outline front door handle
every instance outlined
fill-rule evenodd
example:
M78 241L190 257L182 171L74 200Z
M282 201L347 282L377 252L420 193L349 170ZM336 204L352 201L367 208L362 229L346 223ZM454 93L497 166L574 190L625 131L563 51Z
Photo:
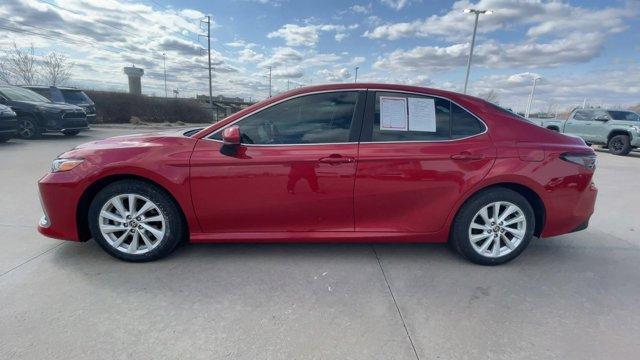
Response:
M469 151L464 151L460 153L452 155L450 159L457 160L479 160L483 158L482 154L467 152Z
M343 156L339 154L332 154L331 156L325 157L319 159L319 162L324 163L335 165L345 163L350 163L354 162L354 158L352 157Z

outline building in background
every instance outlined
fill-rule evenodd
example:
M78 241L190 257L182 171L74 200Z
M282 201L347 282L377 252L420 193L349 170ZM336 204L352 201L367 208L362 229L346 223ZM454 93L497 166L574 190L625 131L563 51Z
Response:
M134 66L131 67L124 67L124 72L128 77L129 93L137 95L141 95L142 93L141 82L141 78L145 71L141 68L137 68Z
M214 121L220 120L253 104L252 102L246 102L244 98L236 97L226 97L222 95L213 96ZM208 110L209 106L209 95L197 95L196 99L204 105Z

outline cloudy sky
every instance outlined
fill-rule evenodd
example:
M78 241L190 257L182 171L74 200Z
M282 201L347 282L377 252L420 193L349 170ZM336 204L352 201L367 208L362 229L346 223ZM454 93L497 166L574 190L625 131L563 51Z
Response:
M39 56L55 50L69 56L75 64L72 84L93 89L126 90L126 79L121 67L134 65L145 69L143 92L163 96L163 56L165 52L169 91L177 87L183 97L208 92L205 41L197 35L202 32L200 20L208 14L212 20L212 57L214 65L213 93L262 99L268 95L267 80L268 66L272 66L274 93L299 85L354 81L354 67L359 66L358 81L393 82L462 91L474 17L462 11L469 7L494 10L493 14L481 16L468 92L478 95L494 89L501 104L519 110L524 109L533 76L541 76L533 109L547 110L550 106L569 107L586 101L596 105L640 104L640 0L533 1L521 0L480 0L440 1L418 0L185 0L1 0L0 5L0 49L7 49L14 41L20 46L34 46Z

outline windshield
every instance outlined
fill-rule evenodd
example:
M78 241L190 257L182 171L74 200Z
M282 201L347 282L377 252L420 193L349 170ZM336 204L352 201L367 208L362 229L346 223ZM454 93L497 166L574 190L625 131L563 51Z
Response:
M82 91L78 90L61 90L62 93L64 98L67 103L76 104L92 103L91 102L91 101L87 95Z
M640 115L634 112L628 111L608 111L608 112L613 120L634 121L640 121Z
M0 87L0 92L5 97L12 101L20 101L43 102L50 102L48 99L30 90L22 88L16 87Z

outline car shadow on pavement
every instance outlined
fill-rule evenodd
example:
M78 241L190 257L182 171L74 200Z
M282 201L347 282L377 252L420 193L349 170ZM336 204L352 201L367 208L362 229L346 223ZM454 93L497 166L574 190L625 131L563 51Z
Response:
M625 157L640 158L640 151L636 150L633 150ZM593 147L594 151L598 152L599 153L608 153L609 155L609 150L607 149L602 148L598 147Z

